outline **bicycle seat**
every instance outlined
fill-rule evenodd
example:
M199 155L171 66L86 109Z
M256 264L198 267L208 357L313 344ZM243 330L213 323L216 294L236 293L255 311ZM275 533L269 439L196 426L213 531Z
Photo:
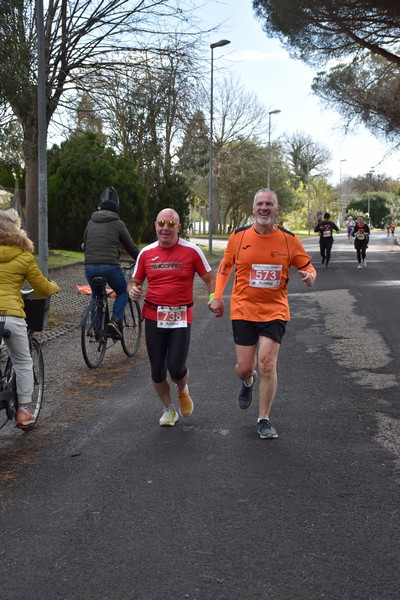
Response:
M92 281L97 284L104 285L108 284L107 283L107 279L103 277L97 276L99 277L93 277Z

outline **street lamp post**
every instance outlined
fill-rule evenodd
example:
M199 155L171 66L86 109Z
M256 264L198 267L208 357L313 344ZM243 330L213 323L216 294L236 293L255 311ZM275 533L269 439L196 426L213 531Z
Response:
M46 277L48 273L48 228L47 173L47 135L46 112L46 80L44 16L43 0L36 0L37 22L37 46L38 62L37 108L38 130L38 215L37 219L38 227L38 264L40 269Z
M209 148L209 220L208 227L209 245L209 254L212 254L213 217L213 52L214 48L225 46L231 42L228 40L223 39L210 45L211 51L211 71L210 94L210 125Z
M307 179L306 178L307 186L307 220L308 236L310 236L311 228L311 223L310 200L310 154L312 150L312 146L309 142L305 146L306 153Z
M340 229L342 222L343 218L342 213L342 163L347 161L347 159L341 159L340 162L339 184L339 213L338 219L339 221L338 226Z
M307 156L307 218L308 236L310 237L311 224L310 223L311 219L310 212L310 192L309 171L310 173L309 164L309 153ZM307 151L308 153L308 149L307 147Z
M272 111L269 111L268 115L269 115L268 137L268 165L267 184L267 188L270 189L270 178L271 156L271 115L276 114L278 114L282 111L278 109Z
M374 169L372 168L368 173L368 206L367 212L370 219L370 203L371 197L370 199L371 193L371 180L374 173Z

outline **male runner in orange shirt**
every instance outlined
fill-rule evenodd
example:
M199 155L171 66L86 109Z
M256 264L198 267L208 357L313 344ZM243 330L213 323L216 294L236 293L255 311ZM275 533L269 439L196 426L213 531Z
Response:
M224 312L223 292L229 279L232 268L235 267L235 279L231 299L230 313L237 356L236 372L242 382L238 398L240 408L246 409L251 405L255 378L258 352L258 367L260 375L259 394L259 415L257 429L261 438L278 438L278 433L269 420L270 411L277 387L277 359L281 341L285 332L286 322L290 320L290 314L288 300L288 286L290 265L297 268L305 285L312 286L316 277L316 272L300 240L293 234L275 225L275 218L278 212L278 200L274 191L262 189L255 194L253 206L255 224L236 229L231 235L223 258L218 268L214 298L209 304L210 310L218 317L222 317Z

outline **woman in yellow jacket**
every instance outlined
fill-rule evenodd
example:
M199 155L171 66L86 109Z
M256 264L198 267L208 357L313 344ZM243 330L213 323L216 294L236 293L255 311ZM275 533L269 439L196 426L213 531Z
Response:
M16 426L22 429L27 429L33 426L34 420L31 410L31 402L34 385L32 359L30 354L23 300L21 294L21 290L26 280L34 288L36 295L47 297L58 292L60 288L57 284L46 279L38 267L33 255L33 244L21 227L21 221L18 214L14 209L0 211L0 312L6 317L5 326L11 333L10 337L4 340L13 363L16 376L16 382L19 405L19 409L16 416Z

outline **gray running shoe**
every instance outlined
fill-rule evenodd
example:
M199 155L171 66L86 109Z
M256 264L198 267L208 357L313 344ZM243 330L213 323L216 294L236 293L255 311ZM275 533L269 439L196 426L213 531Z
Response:
M265 439L274 439L278 438L278 434L276 430L270 423L269 419L261 419L257 424L257 430L260 436L260 438Z
M257 373L255 370L253 373L253 382L251 386L246 386L243 380L241 386L238 396L238 401L240 409L245 409L249 408L252 403L253 397L253 393L254 385L256 381L257 377Z

